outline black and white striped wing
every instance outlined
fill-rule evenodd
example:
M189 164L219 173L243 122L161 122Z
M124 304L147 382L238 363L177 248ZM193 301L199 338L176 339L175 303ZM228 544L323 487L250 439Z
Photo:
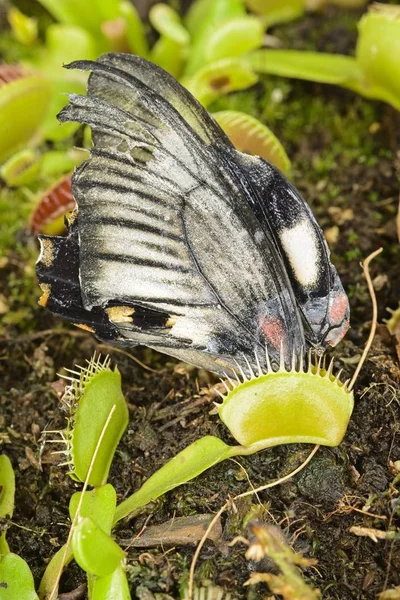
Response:
M60 120L86 123L91 126L93 139L92 157L76 170L72 180L73 192L78 205L78 215L67 238L44 238L42 243L53 249L38 264L39 282L48 286L47 306L58 314L120 344L144 344L216 372L235 367L236 361L245 368L247 363L264 366L266 344L277 361L282 350L287 361L305 348L301 319L282 259L271 236L260 224L248 198L254 191L243 175L236 172L231 163L217 147L232 147L225 135L199 104L169 74L140 58L129 55L107 54L95 62L81 61L69 67L91 70L87 96L71 96L69 105L60 113ZM71 286L80 291L81 307L67 300L65 277L61 288L58 273L64 272L69 243L71 250L69 264L79 263L79 282L71 275Z

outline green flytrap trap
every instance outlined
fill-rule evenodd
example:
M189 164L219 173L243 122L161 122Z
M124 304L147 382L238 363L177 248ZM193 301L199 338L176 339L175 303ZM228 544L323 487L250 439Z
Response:
M331 446L339 445L344 435L352 412L354 400L348 381L344 383L333 372L333 359L327 367L323 358L315 359L309 354L307 360L293 358L291 368L286 368L282 360L278 369L274 371L268 359L266 372L259 367L257 374L250 368L246 374L241 368L236 379L228 378L223 382L227 392L215 410L238 444L230 446L216 436L206 436L194 442L178 454L147 480L140 489L117 506L114 518L116 522L176 487L191 480L212 466L230 457L251 454L273 446L291 443L313 443ZM109 468L117 445L128 423L128 414L121 390L119 373L110 369L110 360L93 357L87 367L74 372L74 377L64 397L71 409L67 429L61 433L67 448L61 452L66 454L71 476L78 481L86 481L94 487L106 483ZM100 445L90 473L89 468L101 431L112 408L114 412Z

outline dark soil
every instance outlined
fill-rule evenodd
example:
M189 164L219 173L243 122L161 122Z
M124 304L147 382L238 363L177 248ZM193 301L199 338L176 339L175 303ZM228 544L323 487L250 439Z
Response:
M335 352L335 365L350 376L368 334L371 318L371 305L358 261L382 245L385 251L371 266L379 307L379 327L374 343L356 386L356 405L344 442L337 448L321 448L308 467L290 482L259 494L271 522L277 523L296 550L318 560L317 566L304 571L306 580L320 589L325 600L375 599L380 591L400 584L400 542L357 536L349 530L354 526L397 532L400 526L399 474L400 370L395 344L385 325L386 307L396 308L400 299L400 253L395 223L399 189L400 145L400 114L384 103L368 102L349 92L332 87L271 78L245 93L220 100L218 108L242 108L265 120L284 144L293 162L293 180L310 204L330 242L334 260L350 297L353 327ZM215 397L213 376L146 349L133 349L131 353L154 371L147 371L126 355L100 345L93 337L59 322L35 304L41 292L34 281L35 243L24 234L22 223L14 244L0 263L0 297L4 305L0 354L0 449L10 457L17 476L16 509L7 536L10 547L28 562L38 582L51 556L65 542L69 527L68 504L71 494L79 488L65 473L51 447L41 442L42 430L64 428L65 418L60 401L64 382L57 374L89 359L95 350L110 354L120 369L131 421L113 462L110 478L121 499L136 490L147 477L180 450L203 435L213 434L233 443L219 418L209 415ZM226 462L174 491L139 516L118 526L115 539L130 540L141 530L148 517L150 526L181 516L216 512L227 499L250 488L242 469L236 462ZM172 548L130 549L128 573L134 598L178 597L180 586L186 582L194 546L176 546ZM235 597L266 598L266 589L243 587L253 566L245 559L245 546L208 543L202 551L196 573L197 584L213 581ZM357 14L329 11L276 30L277 35L303 48L335 49L345 53L355 46ZM295 469L312 449L307 446L287 446L268 450L240 460L253 486L258 487ZM252 497L222 517L224 541L248 533L243 521L258 499ZM61 592L73 590L85 581L83 572L71 565L62 579ZM281 91L282 101L274 104L270 96L275 89Z

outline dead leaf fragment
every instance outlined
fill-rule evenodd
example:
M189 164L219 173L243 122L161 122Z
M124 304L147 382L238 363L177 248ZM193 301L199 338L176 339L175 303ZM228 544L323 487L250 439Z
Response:
M360 537L368 537L375 542L378 542L378 540L393 540L400 539L400 533L392 530L388 531L380 530L372 528L357 526L353 526L350 528L350 532Z
M170 546L193 544L201 540L215 515L211 514L200 514L188 517L178 517L159 525L150 526L144 530L143 534L133 541L127 542L127 545L135 547L153 547L161 545ZM214 542L218 541L222 535L222 527L219 519L207 536L208 539Z

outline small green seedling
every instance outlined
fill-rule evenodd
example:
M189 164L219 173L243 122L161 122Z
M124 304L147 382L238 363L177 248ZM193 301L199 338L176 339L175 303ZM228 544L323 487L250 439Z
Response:
M354 398L347 381L344 385L332 371L333 362L325 369L320 360L314 365L310 358L308 367L304 368L302 359L297 365L296 360L289 371L282 362L278 371L273 371L269 364L266 374L260 369L256 375L251 369L247 375L242 371L236 382L228 377L225 383L227 393L218 409L218 414L234 438L239 442L240 446L229 446L217 437L207 436L198 440L182 451L146 481L140 489L117 507L114 520L119 520L172 489L192 479L210 467L230 457L253 454L261 450L278 445L292 443L312 443L335 446L340 443L345 433L353 408Z
M245 60L248 66L258 73L277 75L342 86L354 91L367 98L382 100L400 110L400 63L398 59L400 51L400 6L373 4L367 14L363 16L359 23L359 35L354 57L334 54L289 50L279 50L269 49L256 51L246 56Z
M66 463L70 468L69 474L74 480L84 482L87 477L92 458L111 410L115 407L110 423L103 437L88 479L89 484L95 486L103 485L107 480L109 469L117 446L128 423L128 409L121 388L121 377L119 371L110 369L110 360L107 356L102 362L101 356L94 356L85 368L79 367L79 371L71 371L75 377L68 378L72 381L64 396L64 401L69 405L70 411L68 427L62 434L67 447L63 452L68 456Z

